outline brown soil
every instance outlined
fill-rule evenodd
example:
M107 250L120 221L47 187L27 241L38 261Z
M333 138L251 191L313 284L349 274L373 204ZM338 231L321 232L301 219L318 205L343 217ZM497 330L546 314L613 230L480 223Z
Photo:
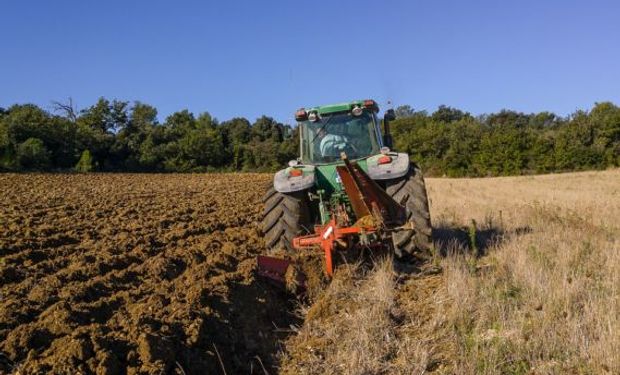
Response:
M290 326L300 323L292 313L294 307L285 294L255 278L255 256L265 251L258 227L261 208L260 197L271 176L266 174L176 175L101 174L97 175L10 175L0 175L0 339L0 373L94 373L98 374L137 373L256 373L273 372L280 343L291 331Z

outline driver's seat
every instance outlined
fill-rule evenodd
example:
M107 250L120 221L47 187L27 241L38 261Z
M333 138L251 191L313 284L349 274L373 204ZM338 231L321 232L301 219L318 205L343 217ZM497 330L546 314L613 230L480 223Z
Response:
M320 146L320 153L322 157L339 157L340 153L345 150L348 140L345 136L333 134L327 134L321 139Z

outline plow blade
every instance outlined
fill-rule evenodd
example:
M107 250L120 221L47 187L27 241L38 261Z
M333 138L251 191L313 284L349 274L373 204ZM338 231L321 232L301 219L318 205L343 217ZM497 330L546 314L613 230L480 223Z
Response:
M293 262L285 259L267 256L257 256L258 270L258 275L265 278L274 284L287 290L297 293L303 293L305 290L306 279L305 275L297 270Z

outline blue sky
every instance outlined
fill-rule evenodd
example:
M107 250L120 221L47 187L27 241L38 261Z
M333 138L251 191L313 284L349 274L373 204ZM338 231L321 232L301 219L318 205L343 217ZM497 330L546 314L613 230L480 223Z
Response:
M85 1L8 1L0 5L0 106L31 102L49 109L51 101L71 97L80 108L93 104L99 96L150 103L158 108L160 121L175 110L208 111L222 121L240 115L252 120L264 113L289 123L297 107L374 97L383 107L389 101L431 111L442 103L480 115L506 108L528 112L549 110L565 116L577 109L588 109L597 101L610 100L620 105L620 2L616 1L364 1Z

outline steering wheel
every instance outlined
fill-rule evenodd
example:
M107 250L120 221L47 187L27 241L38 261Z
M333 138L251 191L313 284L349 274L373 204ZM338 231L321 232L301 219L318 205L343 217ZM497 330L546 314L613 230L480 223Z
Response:
M346 142L344 149L345 152L348 153L347 150L351 149L351 155L358 155L359 153L359 151L356 146L354 146L352 142Z

